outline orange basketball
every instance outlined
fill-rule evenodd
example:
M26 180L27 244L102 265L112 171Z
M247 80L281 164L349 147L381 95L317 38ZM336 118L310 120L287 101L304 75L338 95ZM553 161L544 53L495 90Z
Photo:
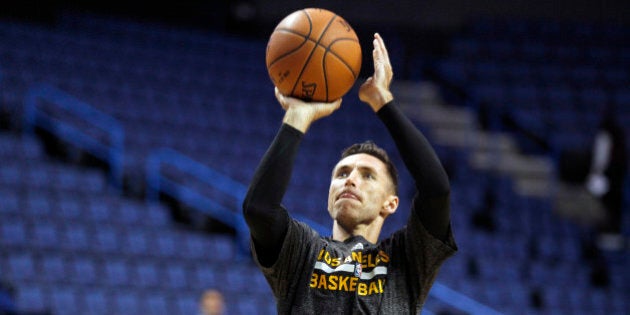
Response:
M362 59L361 47L356 33L347 21L340 16L328 10L317 8L309 8L293 12L287 16L276 26L269 39L266 52L266 65L272 81L282 94L288 95L308 101L317 101L330 102L342 97L351 89L359 75Z

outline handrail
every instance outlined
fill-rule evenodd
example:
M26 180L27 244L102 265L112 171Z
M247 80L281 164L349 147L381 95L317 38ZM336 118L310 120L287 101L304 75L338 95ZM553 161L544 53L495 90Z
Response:
M247 189L245 185L171 148L160 148L153 151L149 156L146 163L146 169L147 199L153 201L158 200L160 191L175 198L196 210L208 215L235 229L237 236L238 247L242 254L249 254L249 230L243 218L241 208ZM175 179L164 176L161 170L164 164L173 166L215 189L231 197L232 201L227 204L221 204L211 198ZM303 221L321 234L329 233L326 228L307 218L296 215L296 219Z
M158 201L160 191L191 207L195 210L208 215L235 229L238 247L240 256L249 250L249 232L245 222L239 210L246 191L244 185L185 155L173 149L164 147L153 150L148 156L146 164L146 198L151 201ZM162 166L166 164L170 165L227 195L232 197L233 201L226 205L222 204L181 182L163 175Z
M502 313L491 308L475 300L436 281L429 293L432 296L460 310L473 315L502 315Z
M75 145L88 151L109 164L109 180L117 188L122 188L123 172L124 130L122 125L118 120L86 103L81 101L69 94L52 86L43 83L32 85L27 91L24 102L24 127L26 132L34 132L34 127L38 126ZM73 125L73 121L65 121L54 117L40 108L43 104L43 101L73 113L76 117L88 122L92 126L99 128L108 136L107 143L90 135L85 131Z

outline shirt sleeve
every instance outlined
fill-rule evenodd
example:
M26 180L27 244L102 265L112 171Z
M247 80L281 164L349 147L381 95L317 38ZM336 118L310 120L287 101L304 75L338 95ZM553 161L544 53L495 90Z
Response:
M380 109L377 114L390 133L405 165L414 180L417 191L412 202L412 210L420 219L426 230L435 237L443 241L448 241L450 233L450 186L447 174L429 142L425 137L394 103L390 102Z
M286 124L283 124L262 159L255 172L243 202L243 215L249 227L254 247L260 263L264 266L271 266L277 259L290 222L290 217L287 211L281 204L282 200L290 182L294 161L303 135L300 131Z

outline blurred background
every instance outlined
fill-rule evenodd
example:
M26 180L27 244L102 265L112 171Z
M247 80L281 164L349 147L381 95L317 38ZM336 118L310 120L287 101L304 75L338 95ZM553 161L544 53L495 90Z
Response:
M240 205L253 172L280 125L283 111L276 102L264 62L267 38L282 17L305 7L322 7L338 13L356 29L365 56L360 78L336 114L315 124L304 138L285 203L294 215L328 236L330 222L325 206L330 172L341 151L351 143L372 139L390 151L401 172L401 207L384 226L383 237L405 224L414 187L383 126L356 96L359 83L372 73L371 38L377 30L385 39L395 71L393 88L397 102L429 138L447 170L452 184L452 225L460 251L444 265L421 314L628 314L630 310L630 191L627 168L630 130L630 7L629 1L308 1L193 1L148 4L130 1L24 1L2 7L0 23L0 314L196 314L205 290L216 289L223 295L224 314L276 314L270 289L250 258Z

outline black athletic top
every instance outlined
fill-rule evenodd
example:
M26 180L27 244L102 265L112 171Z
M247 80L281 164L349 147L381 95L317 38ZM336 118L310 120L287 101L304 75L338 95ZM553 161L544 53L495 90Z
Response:
M292 292L305 290L309 283L312 289L339 289L344 272L355 272L356 279L345 280L362 282L366 275L361 278L362 269L372 274L364 285L369 289L371 284L374 289L373 295L381 299L385 295L381 285L387 280L389 284L397 287L392 290L390 302L367 302L366 297L342 297L355 299L356 308L344 309L339 313L353 313L371 310L367 313L375 313L408 304L395 301L401 298L400 292L405 291L403 300L420 300L409 304L409 314L421 306L442 262L457 250L450 227L450 189L447 175L428 141L398 107L389 102L376 113L390 133L408 170L414 179L417 192L413 199L411 216L408 224L381 244L371 244L361 237L352 237L345 242L338 242L320 236L292 218L281 203L289 183L295 157L304 134L287 124L283 124L256 170L243 204L244 215L252 237L254 255L270 283L279 302L278 307L288 312L305 311L295 300L300 300L309 307L315 305L321 310L322 293L298 292L299 297L291 296ZM302 253L302 260L311 260L306 254L315 256L319 253L336 253L344 263L325 264L325 260L313 258L312 265L294 272L303 274L292 279L291 275L281 275L283 269L288 269L299 263L279 257L282 250L284 257L301 250L299 244L309 248L310 252ZM400 275L393 273L391 267L387 278L388 263L392 254L382 250L393 251L399 256L417 256L403 263L423 266L401 266L406 271ZM370 249L381 265L359 262L358 273L356 268L352 269L353 257L362 255L357 250ZM379 304L376 312L369 308L362 309L362 304ZM291 243L298 244L295 249L291 249ZM345 307L353 303L341 302ZM379 306L388 303L389 308ZM293 290L286 290L291 286L295 286ZM291 235L291 239L287 241L287 235ZM280 259L282 266L276 264ZM408 277L423 278L418 280Z

